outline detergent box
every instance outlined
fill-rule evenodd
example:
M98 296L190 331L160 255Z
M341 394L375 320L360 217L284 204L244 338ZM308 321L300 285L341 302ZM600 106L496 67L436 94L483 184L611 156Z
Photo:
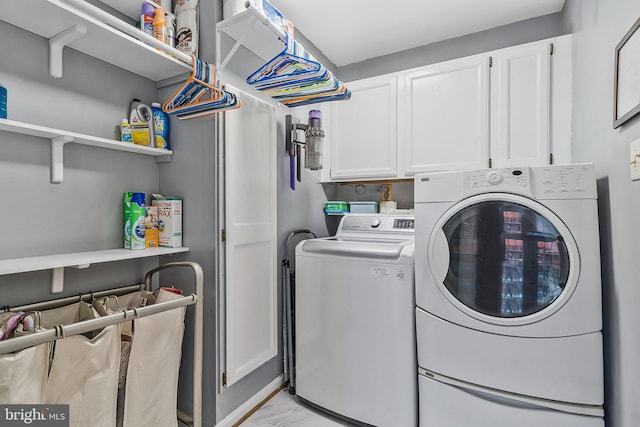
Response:
M154 194L152 202L152 206L157 208L158 232L158 242L160 247L168 247L173 248L182 247L182 199L174 197L166 197Z
M145 206L146 216L145 221L146 231L145 240L145 244L146 248L154 248L159 246L158 218L158 210L157 206Z

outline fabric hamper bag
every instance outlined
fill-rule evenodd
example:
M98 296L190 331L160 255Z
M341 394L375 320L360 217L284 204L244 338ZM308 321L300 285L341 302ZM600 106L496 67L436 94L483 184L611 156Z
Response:
M51 346L49 342L14 352L0 355L0 404L44 404ZM40 314L36 312L7 312L0 315L0 322L6 327L9 322L13 321L11 333L5 329L3 339L12 339L8 336L21 336L41 330ZM35 319L35 328L30 332L21 332L20 327L26 315L30 315L31 319Z
M123 349L127 346L126 342L130 339L129 360L122 359L126 366L120 371L125 377L124 383L119 391L118 416L117 426L128 427L174 427L178 426L177 415L177 393L184 327L185 307L180 307L133 320L130 325L123 323ZM157 298L147 291L131 293L117 298L119 309L128 309L141 307L185 297L160 289Z
M71 427L112 427L116 425L116 406L117 388L120 354L120 325L112 325L100 330L84 335L69 336L55 341L53 357L47 385L45 404L69 404L69 419ZM99 317L90 304L80 302L66 306L41 312L43 327L49 328L59 325L67 325Z

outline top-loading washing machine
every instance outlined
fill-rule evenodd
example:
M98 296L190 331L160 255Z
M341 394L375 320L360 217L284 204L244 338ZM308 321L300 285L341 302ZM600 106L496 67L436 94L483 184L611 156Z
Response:
M416 238L416 318L420 392L421 426L465 427L465 420L474 419L475 427L530 426L602 426L604 392L599 237L595 172L592 164L547 166L434 173L415 176Z
M296 246L296 286L295 290L296 344L296 392L299 398L324 410L351 420L350 424L363 424L384 427L415 427L417 423L417 369L415 335L414 260L414 215L348 214L342 218L335 237L306 240Z

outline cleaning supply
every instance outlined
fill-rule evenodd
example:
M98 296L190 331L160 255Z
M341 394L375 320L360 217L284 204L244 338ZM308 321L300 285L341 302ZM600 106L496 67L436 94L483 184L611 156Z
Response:
M158 208L155 206L145 206L146 213L145 222L146 231L145 229L145 244L146 248L153 248L158 247L159 243L158 224Z
M142 103L139 99L133 99L131 105L129 122L131 129L132 138L134 143L140 145L152 146L155 139L155 133L153 129L153 115L151 109L147 105Z
M173 248L182 247L182 199L174 197L165 197L154 193L152 202L152 206L157 206L158 210L158 220L159 246Z
M154 8L151 4L146 3L142 3L141 12L140 26L140 30L149 35L154 37L153 22L155 13Z
M176 38L175 47L182 52L191 55L198 56L198 18L197 14L198 0L177 0L174 12L176 16Z
M153 27L154 37L158 40L168 45L167 24L165 13L165 9L161 8L156 8L153 20Z
M131 247L131 200L134 193L132 192L125 192L124 197L124 210L123 208L124 216L124 249L130 249Z
M152 109L153 119L155 138L155 148L170 149L169 138L170 125L169 124L169 118L168 114L163 111L160 103L152 103Z
M6 119L7 117L7 90L0 82L0 119Z
M131 200L130 207L131 242L131 246L130 249L136 250L141 249L145 249L146 245L146 220L145 197L145 193L133 193Z
M129 120L125 118L124 120L123 118L120 126L121 134L121 141L125 143L133 143L133 140L131 131L131 127L128 121Z
M169 12L165 13L166 20L167 34L168 42L169 46L174 47L175 47L175 15Z

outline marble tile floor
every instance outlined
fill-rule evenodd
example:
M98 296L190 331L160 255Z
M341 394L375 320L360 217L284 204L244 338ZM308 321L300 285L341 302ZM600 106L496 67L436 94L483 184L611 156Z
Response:
M289 394L288 390L285 388L268 401L259 409L243 422L239 427L329 427L350 426L350 424L315 409L298 401L296 397Z

